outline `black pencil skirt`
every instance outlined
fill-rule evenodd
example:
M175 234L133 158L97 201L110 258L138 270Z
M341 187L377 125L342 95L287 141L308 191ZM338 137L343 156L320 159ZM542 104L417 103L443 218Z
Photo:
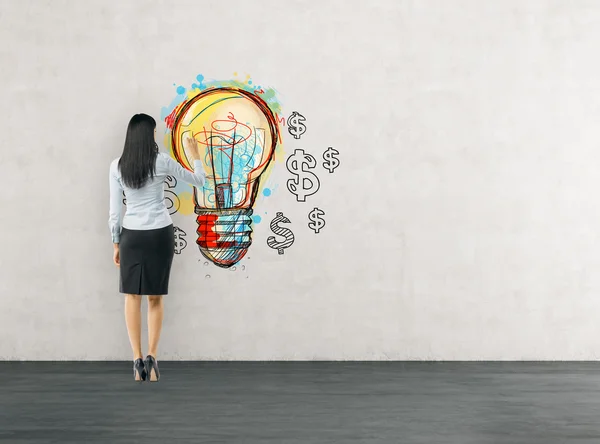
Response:
M174 256L174 228L172 224L164 228L147 230L130 230L122 227L120 239L120 292L125 294L146 295L164 295L168 294L169 281L171 268Z

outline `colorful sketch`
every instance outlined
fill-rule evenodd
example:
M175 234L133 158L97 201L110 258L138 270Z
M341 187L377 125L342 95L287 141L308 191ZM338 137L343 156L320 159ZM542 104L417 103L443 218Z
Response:
M238 87L224 86L207 88L193 93L182 103L176 107L166 119L170 134L170 143L175 159L185 168L191 171L192 166L183 149L183 139L191 135L203 149L203 160L207 181L202 189L193 188L194 211L197 215L197 243L202 254L214 264L223 268L231 267L243 258L252 242L252 213L261 178L273 160L278 141L280 136L276 117L267 103L257 94Z
M165 185L165 200L171 214L177 212L183 216L196 214L197 228L197 244L207 266L211 263L219 267L231 270L245 257L252 243L253 227L261 222L267 212L255 211L258 196L267 197L279 188L268 180L275 162L283 163L292 177L286 181L287 189L301 205L308 199L312 201L322 185L317 171L319 164L314 156L299 148L289 155L284 152L282 133L289 133L292 143L298 143L307 130L306 117L295 110L287 118L283 115L276 90L255 84L248 74L243 80L235 72L232 80L207 80L200 74L190 88L175 85L177 95L169 105L162 108L161 117L166 123L165 145L170 149L172 157L191 172L192 166L183 149L183 139L190 134L203 148L203 159L207 181L203 188L190 190L189 185L168 178ZM281 255L294 244L295 237L288 218L279 210L270 223L271 235L267 237L267 245ZM308 228L318 235L325 226L324 211L315 206L308 214ZM340 164L338 150L329 147L322 153L322 168L332 174ZM175 234L176 253L180 254L187 244L185 232L178 228Z

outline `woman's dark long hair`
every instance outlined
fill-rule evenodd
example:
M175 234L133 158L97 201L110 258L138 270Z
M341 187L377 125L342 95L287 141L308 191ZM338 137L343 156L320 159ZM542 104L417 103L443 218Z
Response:
M118 163L123 183L131 188L138 189L144 186L148 179L154 177L155 171L156 159L158 152L158 146L155 141L154 135L154 131L156 127L156 121L151 116L144 114L136 114L131 119L128 125L123 152Z

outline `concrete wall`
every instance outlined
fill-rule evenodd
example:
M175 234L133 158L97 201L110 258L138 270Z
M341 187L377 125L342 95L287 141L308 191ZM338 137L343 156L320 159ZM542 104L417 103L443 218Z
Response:
M600 6L599 2L439 0L333 1L30 1L0 2L0 118L3 189L0 195L0 359L131 359L108 227L108 165L122 150L127 122L133 113L146 112L159 120L159 134L166 132L160 111L176 97L175 86L191 84L199 73L214 79L229 79L236 73L277 90L286 116L297 110L306 117L307 132L296 140L283 128L285 157L302 148L318 159L329 145L340 151L341 166L331 175L320 169L321 189L302 204L287 190L285 161L276 163L268 179L273 195L257 200L255 211L263 217L254 227L254 245L234 272L206 264L195 244L195 215L173 214L174 223L188 234L186 249L176 256L158 359L500 359L596 359L600 346L600 247L600 207L597 202L600 125ZM271 221L279 210L290 219L296 242L281 255L267 245ZM326 227L317 235L308 228L307 213L316 206L326 212Z

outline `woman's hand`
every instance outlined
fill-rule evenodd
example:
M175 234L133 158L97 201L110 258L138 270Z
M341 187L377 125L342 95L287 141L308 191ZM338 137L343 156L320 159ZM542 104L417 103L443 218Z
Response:
M184 148L186 155L192 162L196 160L200 160L200 149L199 144L194 138L190 136L186 136L184 140Z
M119 267L120 265L120 255L119 244L113 244L114 246L113 260L116 266Z

